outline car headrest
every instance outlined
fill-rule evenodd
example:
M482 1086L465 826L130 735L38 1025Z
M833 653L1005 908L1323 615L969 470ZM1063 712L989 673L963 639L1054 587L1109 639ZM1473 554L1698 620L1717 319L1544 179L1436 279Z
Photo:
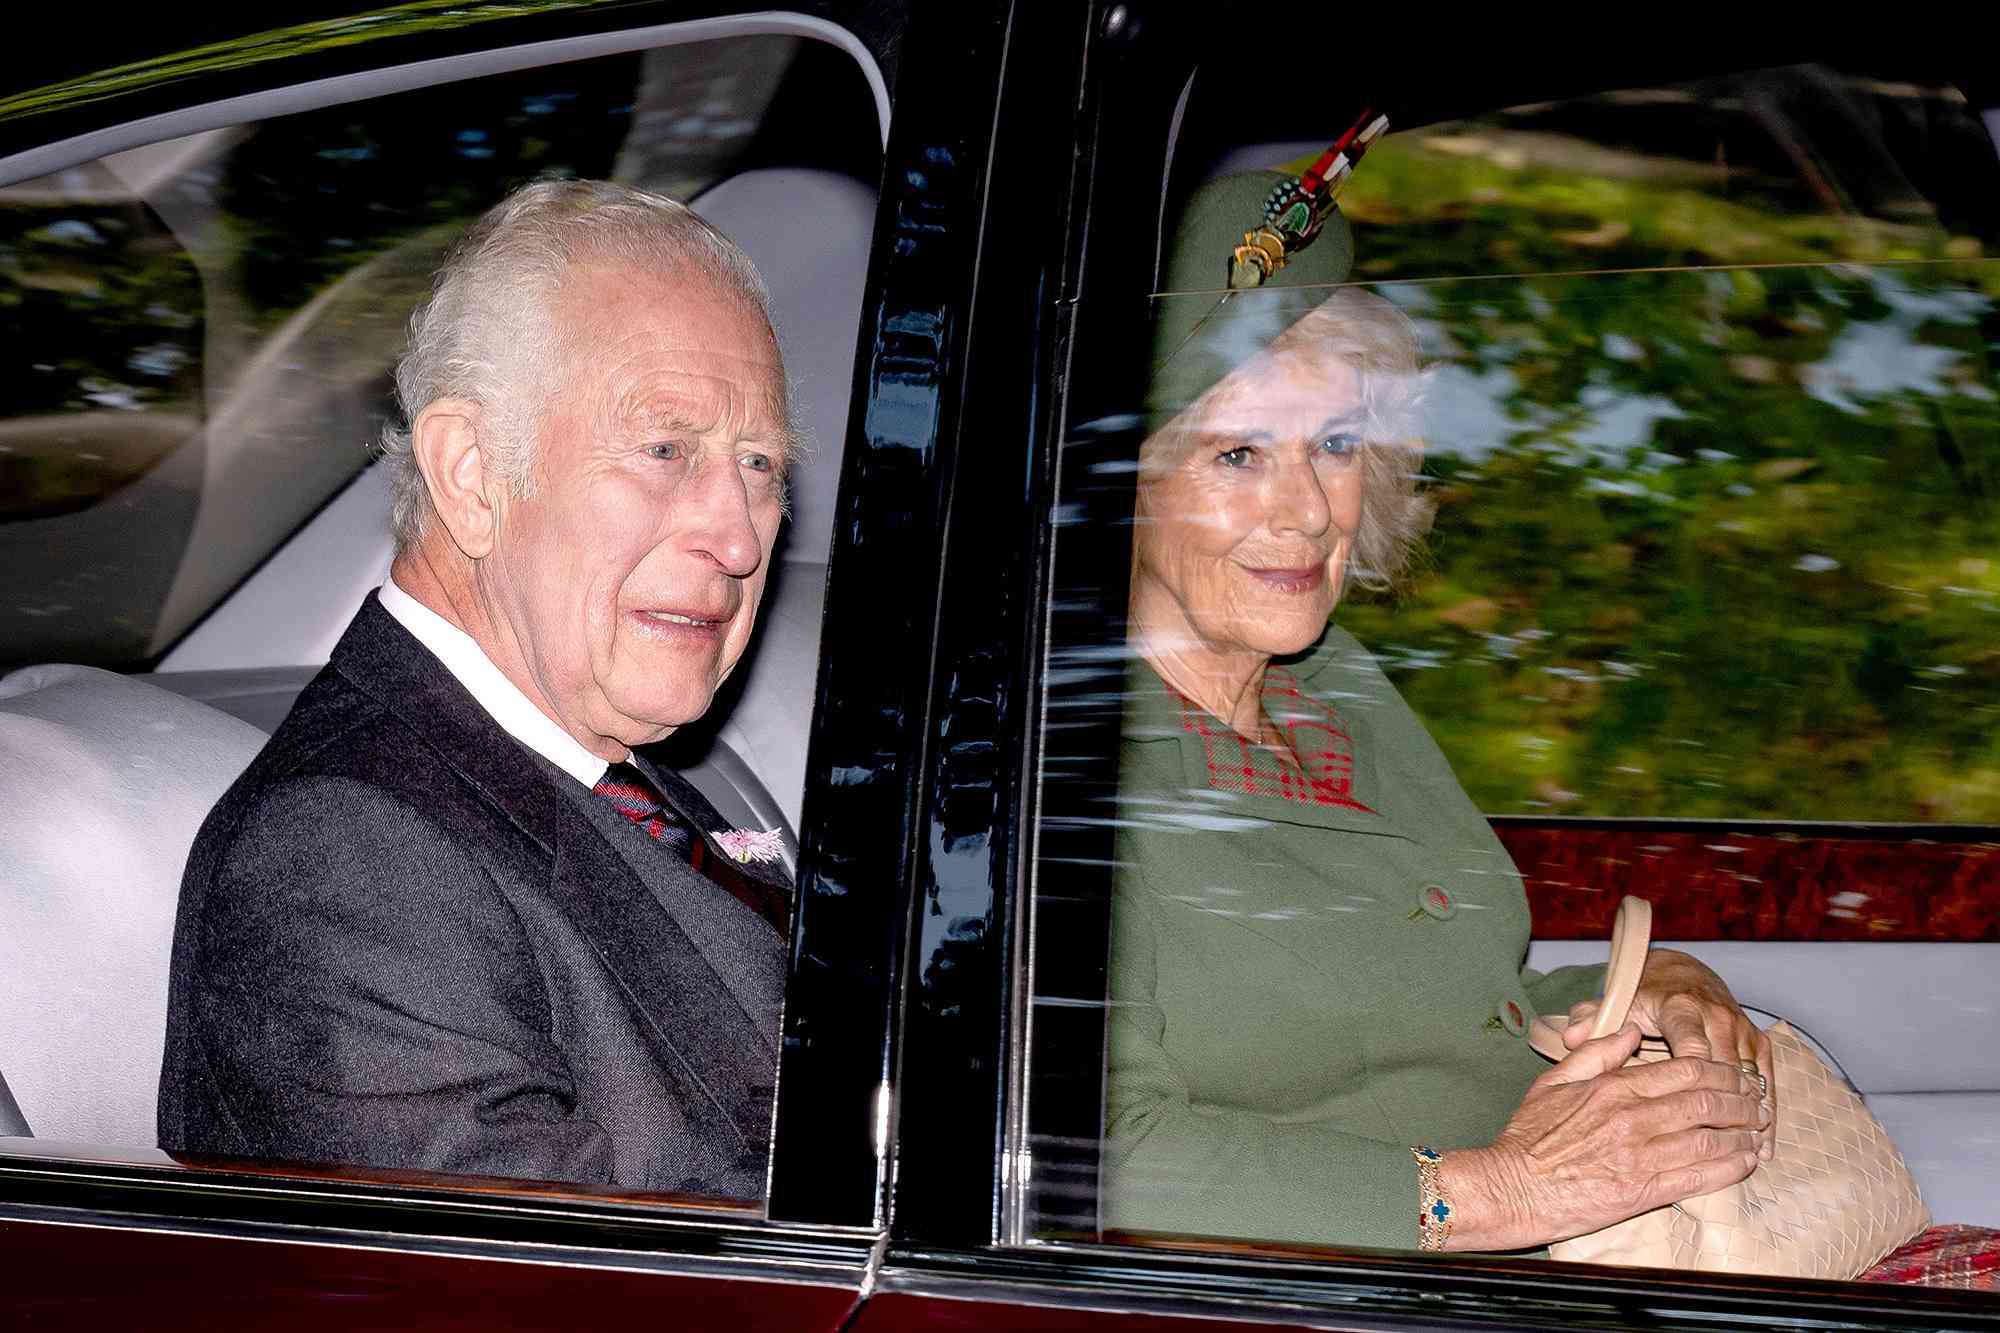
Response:
M162 1050L168 962L180 880L192 840L211 807L266 741L256 727L137 679L80 665L27 667L0 680L0 1066L27 1121L44 1137L151 1146L155 1141L154 1108Z
M800 168L769 168L747 171L724 180L692 201L691 208L734 240L755 262L771 294L774 322L791 389L792 410L813 452L809 462L795 473L791 527L780 553L782 559L826 563L831 544L834 505L849 410L862 300L877 200L875 189L843 174Z

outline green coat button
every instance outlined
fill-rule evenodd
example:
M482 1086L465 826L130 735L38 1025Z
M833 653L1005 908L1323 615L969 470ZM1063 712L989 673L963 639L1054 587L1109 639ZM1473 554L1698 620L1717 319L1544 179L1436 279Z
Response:
M1524 1010L1516 1001L1509 999L1500 1006L1499 1017L1503 1028L1511 1035L1518 1037L1526 1033L1527 1021Z
M1424 887L1419 893L1419 904L1423 912L1438 920L1449 920L1456 915L1458 907L1454 898L1441 884L1431 884Z

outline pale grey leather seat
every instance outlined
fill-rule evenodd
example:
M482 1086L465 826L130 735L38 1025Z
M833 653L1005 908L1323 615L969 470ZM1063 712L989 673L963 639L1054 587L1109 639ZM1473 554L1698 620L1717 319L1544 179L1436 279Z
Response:
M185 855L210 808L260 748L266 736L254 726L140 680L80 665L26 667L0 680L0 804L7 834L0 842L0 1069L25 1121L39 1137L86 1142L153 1146L172 928Z
M743 761L775 799L790 829L797 830L805 775L805 751L821 641L821 612L852 386L862 300L877 200L875 190L846 175L786 167L749 171L727 179L693 201L694 209L737 242L756 263L771 293L777 335L790 383L793 413L805 433L813 454L795 473L792 514L755 645L738 669L746 678L718 726L721 745Z

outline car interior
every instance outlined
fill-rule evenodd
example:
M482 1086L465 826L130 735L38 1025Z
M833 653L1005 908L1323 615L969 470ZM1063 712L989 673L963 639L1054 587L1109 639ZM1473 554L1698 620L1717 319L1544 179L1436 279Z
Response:
M392 559L387 481L379 461L354 469L375 431L410 292L421 289L440 247L428 230L346 274L252 348L228 385L211 385L202 509L169 593L152 670L130 673L62 661L27 665L0 678L0 802L9 830L0 859L0 1034L0 1133L87 1144L152 1147L165 1014L166 977L182 864L203 817L280 722ZM874 167L887 126L848 55L788 37L737 40L744 83L764 74L782 115L786 73L809 94L838 80L854 134L790 138L773 166L742 152L690 192L688 154L670 151L687 66L679 47L648 52L639 64L639 105L615 164L625 183L677 192L752 256L766 282L791 389L791 409L809 450L791 479L791 509L752 643L707 718L661 745L661 760L678 768L735 824L781 830L787 867L793 866L834 506L875 206ZM242 136L223 130L115 155L102 164L10 188L13 193L116 189L164 242L184 245L198 265L215 210L189 205L190 183L213 179ZM271 477L271 437L305 434L350 474L287 535L284 515L257 515ZM269 542L245 577L231 572L247 532ZM199 616L173 609L219 583L225 591ZM210 272L204 284L217 291L235 274ZM731 111L706 87L711 117ZM153 474L189 462L173 454Z
M1991 1038L2000 1011L2000 973L1992 943L1968 942L1943 931L1933 940L1656 938L1656 945L1688 952L1716 969L1759 1023L1787 1020L1861 1096L1900 1148L1937 1222L2000 1226L2000 1043ZM1821 208L1901 211L1934 227L1934 216L1977 228L1982 212L1971 181L1992 182L1993 150L1974 117L1957 116L1948 133L1933 125L1921 151L1894 158L1864 126L1870 111L1843 107L1841 90L1913 87L1844 79L1815 66L1761 76L1792 100L1780 115L1750 99L1718 100L1717 120L1751 107L1752 132L1764 132L1810 166L1777 169L1771 175L1820 171ZM1191 80L1175 104L1160 240L1164 246L1177 207L1200 183L1226 173L1308 162L1325 147L1326 138L1246 142L1239 110L1248 92L1233 84L1204 87L1205 69ZM1516 141L1487 121L1458 122L1474 95L1460 88L1441 94L1438 111L1416 110L1391 126L1436 140L1440 158L1485 152L1511 172L1556 138L1537 124ZM1422 240L1413 242L1407 267L1369 253L1372 226L1389 232L1406 221L1415 236L1433 235L1372 195L1352 206L1360 277L1387 274L1383 285L1425 325L1423 314L1445 300L1424 295ZM1448 373L1432 400L1430 450L1451 452L1453 437L1478 439L1521 427L1499 415L1467 426L1462 404L1474 396ZM1037 1144L1045 1159L1052 1235L1079 1224L1065 1202L1081 1178L1064 1146L1082 1123L1081 1112ZM1536 938L1526 962L1538 970L1605 961L1606 940L1595 938ZM1545 115L1551 129L1569 133L1590 122L1554 100L1521 108L1523 120ZM1045 1049L1073 1053L1053 1036L1077 992L1036 991L1049 1008ZM1046 1089L1057 1100L1095 1101L1099 1089L1051 1069ZM1681 91L1633 92L1617 105L1651 109L1703 103ZM1780 834L1805 851L1818 820L1827 837L1845 836L1806 802L1798 810L1806 826ZM1710 834L1709 858L1722 861L1737 851L1718 821L1687 822L1686 828ZM1473 279L1536 271L1535 261L1498 253ZM1619 265L1586 253L1575 282L1618 281ZM1891 884L1897 875L1897 842L1880 842L1871 866ZM1608 152L1595 168L1614 180L1637 169ZM1608 432L1619 444L1644 436L1645 424L1624 421ZM1609 879L1575 886L1615 904L1618 884ZM1280 101L1265 120L1312 119ZM1674 828L1678 820L1641 820L1635 829ZM1935 174L1952 152L1965 171ZM1357 182L1377 168L1374 158L1357 169ZM1432 354L1453 344L1433 334ZM1563 820L1540 825L1560 838ZM1079 985L1099 984L1086 966ZM1066 846L1058 857L1087 854ZM1347 123L1325 126L1329 137ZM1991 366L1975 352L1971 364ZM1708 123L1688 135L1698 141ZM1059 820L1079 817L1066 807Z

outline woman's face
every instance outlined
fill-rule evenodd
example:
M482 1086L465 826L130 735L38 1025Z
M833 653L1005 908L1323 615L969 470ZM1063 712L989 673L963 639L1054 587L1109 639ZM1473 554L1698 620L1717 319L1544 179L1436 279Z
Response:
M1157 648L1220 658L1266 658L1298 652L1319 638L1335 605L1362 509L1361 406L1357 373L1347 362L1284 340L1218 384L1142 447L1132 616Z

